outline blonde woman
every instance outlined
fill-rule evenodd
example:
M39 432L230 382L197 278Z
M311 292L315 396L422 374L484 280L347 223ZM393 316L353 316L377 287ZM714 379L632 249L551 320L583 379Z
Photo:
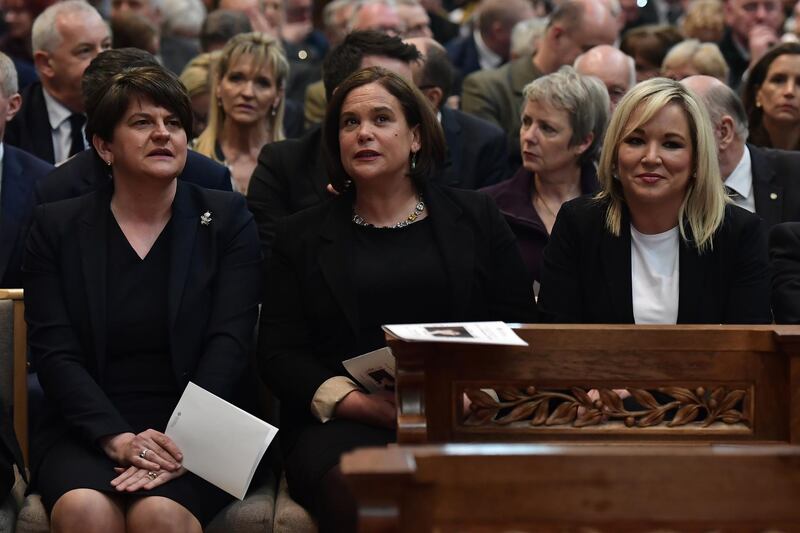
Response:
M765 233L760 218L728 202L718 168L715 143L708 116L695 97L678 82L659 77L639 84L622 99L612 118L603 145L598 171L602 191L593 197L584 197L565 203L559 213L548 245L544 250L539 308L546 320L570 323L713 323L770 323L768 258Z
M194 150L228 166L232 175L233 190L245 194L261 148L266 144L284 139L283 123L284 111L284 88L289 68L285 54L278 40L264 33L253 32L234 36L223 49L212 77L211 101L207 127L192 145Z
M702 43L696 39L688 39L672 47L664 59L662 66L662 76L679 81L692 75L705 75L713 77L727 84L729 68L717 45L713 43Z
M211 72L212 66L219 58L219 51L200 54L190 61L180 75L180 79L186 88L189 95L192 107L193 122L192 139L197 137L206 129L211 99Z

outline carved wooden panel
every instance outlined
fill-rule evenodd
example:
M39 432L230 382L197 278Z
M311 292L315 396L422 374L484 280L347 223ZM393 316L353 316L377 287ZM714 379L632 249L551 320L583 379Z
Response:
M606 425L621 421L627 428L646 427L676 428L682 426L706 429L714 423L751 427L750 395L747 387L735 388L723 386L707 387L682 387L672 386L650 389L629 387L588 389L574 387L570 389L540 389L534 386L517 385L494 388L464 388L463 392L469 400L469 406L462 419L463 426L505 426L513 424L531 427L568 426L574 428ZM634 401L623 402L623 397L629 397Z

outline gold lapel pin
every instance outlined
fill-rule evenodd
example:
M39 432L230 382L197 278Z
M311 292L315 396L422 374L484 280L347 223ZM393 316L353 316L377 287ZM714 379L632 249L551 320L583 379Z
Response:
M774 193L774 192L770 194L770 199L772 200L776 200L778 197L777 193Z

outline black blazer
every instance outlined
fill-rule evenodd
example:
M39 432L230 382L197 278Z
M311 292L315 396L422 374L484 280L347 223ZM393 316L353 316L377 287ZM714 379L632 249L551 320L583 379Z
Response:
M35 82L28 86L22 93L22 106L16 115L6 126L3 142L17 147L51 164L55 164L53 141L46 103L41 82Z
M560 208L549 242L544 251L539 305L542 315L551 321L562 323L634 323L632 299L630 221L627 211L623 217L619 238L612 235L605 228L604 219L607 205L585 196L566 203ZM762 221L755 215L733 205L727 205L724 223L714 236L713 249L699 255L695 248L681 240L679 264L679 300L678 323L700 323L711 324L738 323L755 324L771 322L769 299L769 269L765 234Z
M310 411L311 400L320 385L333 376L346 375L340 362L355 355L356 335L360 328L356 289L350 264L354 239L352 217L352 194L345 194L321 205L289 217L279 224L267 278L266 304L262 310L258 352L262 377L281 401L282 445L291 447L299 427L316 422ZM533 322L537 318L533 294L512 233L491 199L479 193L429 185L424 193L434 234L447 271L451 291L449 321L503 320L513 322Z
M37 457L68 428L91 445L102 436L131 430L103 391L106 344L106 292L107 222L111 193L110 186L84 196L37 207L28 242L24 266L26 306L29 345L46 398L42 429L35 437L32 450ZM179 181L172 213L171 257L168 296L172 365L179 390L191 381L230 401L246 370L261 291L261 261L255 225L241 195L205 189ZM204 226L199 218L207 211L211 213L211 223Z
M791 222L777 225L771 229L769 237L769 249L773 272L772 295L772 306L776 324L800 324L800 222Z
M460 111L442 107L441 112L441 122L447 145L447 159L441 176L435 182L455 187L471 189L476 189L498 183L510 176L507 160L507 144L505 132L494 124Z
M56 168L46 177L35 184L35 201L36 205L77 197L106 186L110 180L110 171L91 148L72 157ZM227 191L232 191L231 176L227 167L191 150L187 150L186 164L178 179L206 188Z
M22 277L21 268L26 236L34 208L34 185L53 170L53 166L17 148L4 144L4 152L2 166L2 184L0 188L0 288L22 288Z
M750 152L751 158L752 180L756 212L764 221L767 229L781 222L800 221L800 182L797 178L797 173L800 168L800 152L762 148L747 144L747 148Z

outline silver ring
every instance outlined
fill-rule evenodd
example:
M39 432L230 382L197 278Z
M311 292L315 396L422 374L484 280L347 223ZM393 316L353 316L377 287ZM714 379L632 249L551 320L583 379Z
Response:
M158 477L158 473L157 473L153 471L148 471L147 476L151 479L149 480L154 480Z
M138 454L140 458L145 459L146 459L146 455L150 450L146 449L148 448L143 448L141 452Z

